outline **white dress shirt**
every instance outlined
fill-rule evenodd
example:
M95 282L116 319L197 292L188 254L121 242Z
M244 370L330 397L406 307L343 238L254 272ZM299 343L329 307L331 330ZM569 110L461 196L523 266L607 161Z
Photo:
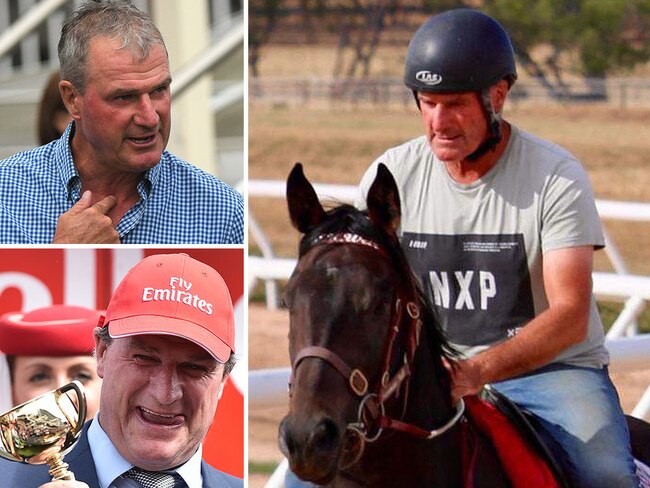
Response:
M101 488L139 488L138 484L133 480L120 478L122 474L135 466L122 457L100 425L98 413L93 420L88 430L88 440L91 452L94 460L99 482ZM201 462L202 458L202 445L199 445L197 452L184 464L174 470L181 476L189 488L202 488Z

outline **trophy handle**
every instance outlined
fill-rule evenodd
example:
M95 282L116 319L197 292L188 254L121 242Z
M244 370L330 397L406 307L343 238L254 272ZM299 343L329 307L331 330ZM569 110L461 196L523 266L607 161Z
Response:
M71 433L72 437L76 437L82 429L85 422L87 412L84 388L81 382L76 380L58 389L58 394L55 401L58 403L60 396L71 390L75 391L77 398L78 414L75 424ZM53 481L64 480L75 480L74 474L68 470L68 464L63 461L63 454L58 452L45 460L50 467L49 472ZM62 413L66 413L62 408ZM68 422L72 421L68 417Z
M70 383L60 388L59 391L62 395L68 391L74 390L77 396L78 402L78 419L71 435L76 436L82 429L86 419L87 411L84 388L81 382L75 380Z

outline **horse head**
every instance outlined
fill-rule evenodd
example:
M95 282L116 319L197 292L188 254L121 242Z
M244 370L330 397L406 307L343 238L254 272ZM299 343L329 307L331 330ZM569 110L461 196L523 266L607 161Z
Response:
M367 196L367 212L362 212L348 205L342 205L326 212L298 163L292 170L287 183L287 199L292 224L304 235L300 244L298 263L286 287L285 301L290 313L289 349L292 366L289 412L280 425L280 448L288 459L293 472L303 479L320 484L328 484L341 469L354 464L363 453L365 444L378 439L389 417L384 409L391 408L400 417L405 411L409 377L420 336L421 322L417 288L399 243L397 232L400 216L399 194L394 179L382 163Z

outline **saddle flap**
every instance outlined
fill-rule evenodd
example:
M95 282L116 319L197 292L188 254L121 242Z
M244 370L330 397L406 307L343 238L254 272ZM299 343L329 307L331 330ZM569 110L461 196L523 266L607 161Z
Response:
M553 457L541 440L522 411L501 394L490 389L486 389L481 397L473 396L465 397L466 411L469 419L475 427L489 439L494 447L513 488L557 488L568 487Z

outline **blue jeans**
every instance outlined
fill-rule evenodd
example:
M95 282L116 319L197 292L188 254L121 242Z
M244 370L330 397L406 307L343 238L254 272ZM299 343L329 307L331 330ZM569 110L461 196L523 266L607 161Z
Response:
M507 396L520 407L536 415L540 420L543 436L569 476L570 486L577 488L638 488L639 484L631 451L629 433L617 392L609 377L607 368L599 369L562 365L549 365L525 376L492 384L494 388Z

